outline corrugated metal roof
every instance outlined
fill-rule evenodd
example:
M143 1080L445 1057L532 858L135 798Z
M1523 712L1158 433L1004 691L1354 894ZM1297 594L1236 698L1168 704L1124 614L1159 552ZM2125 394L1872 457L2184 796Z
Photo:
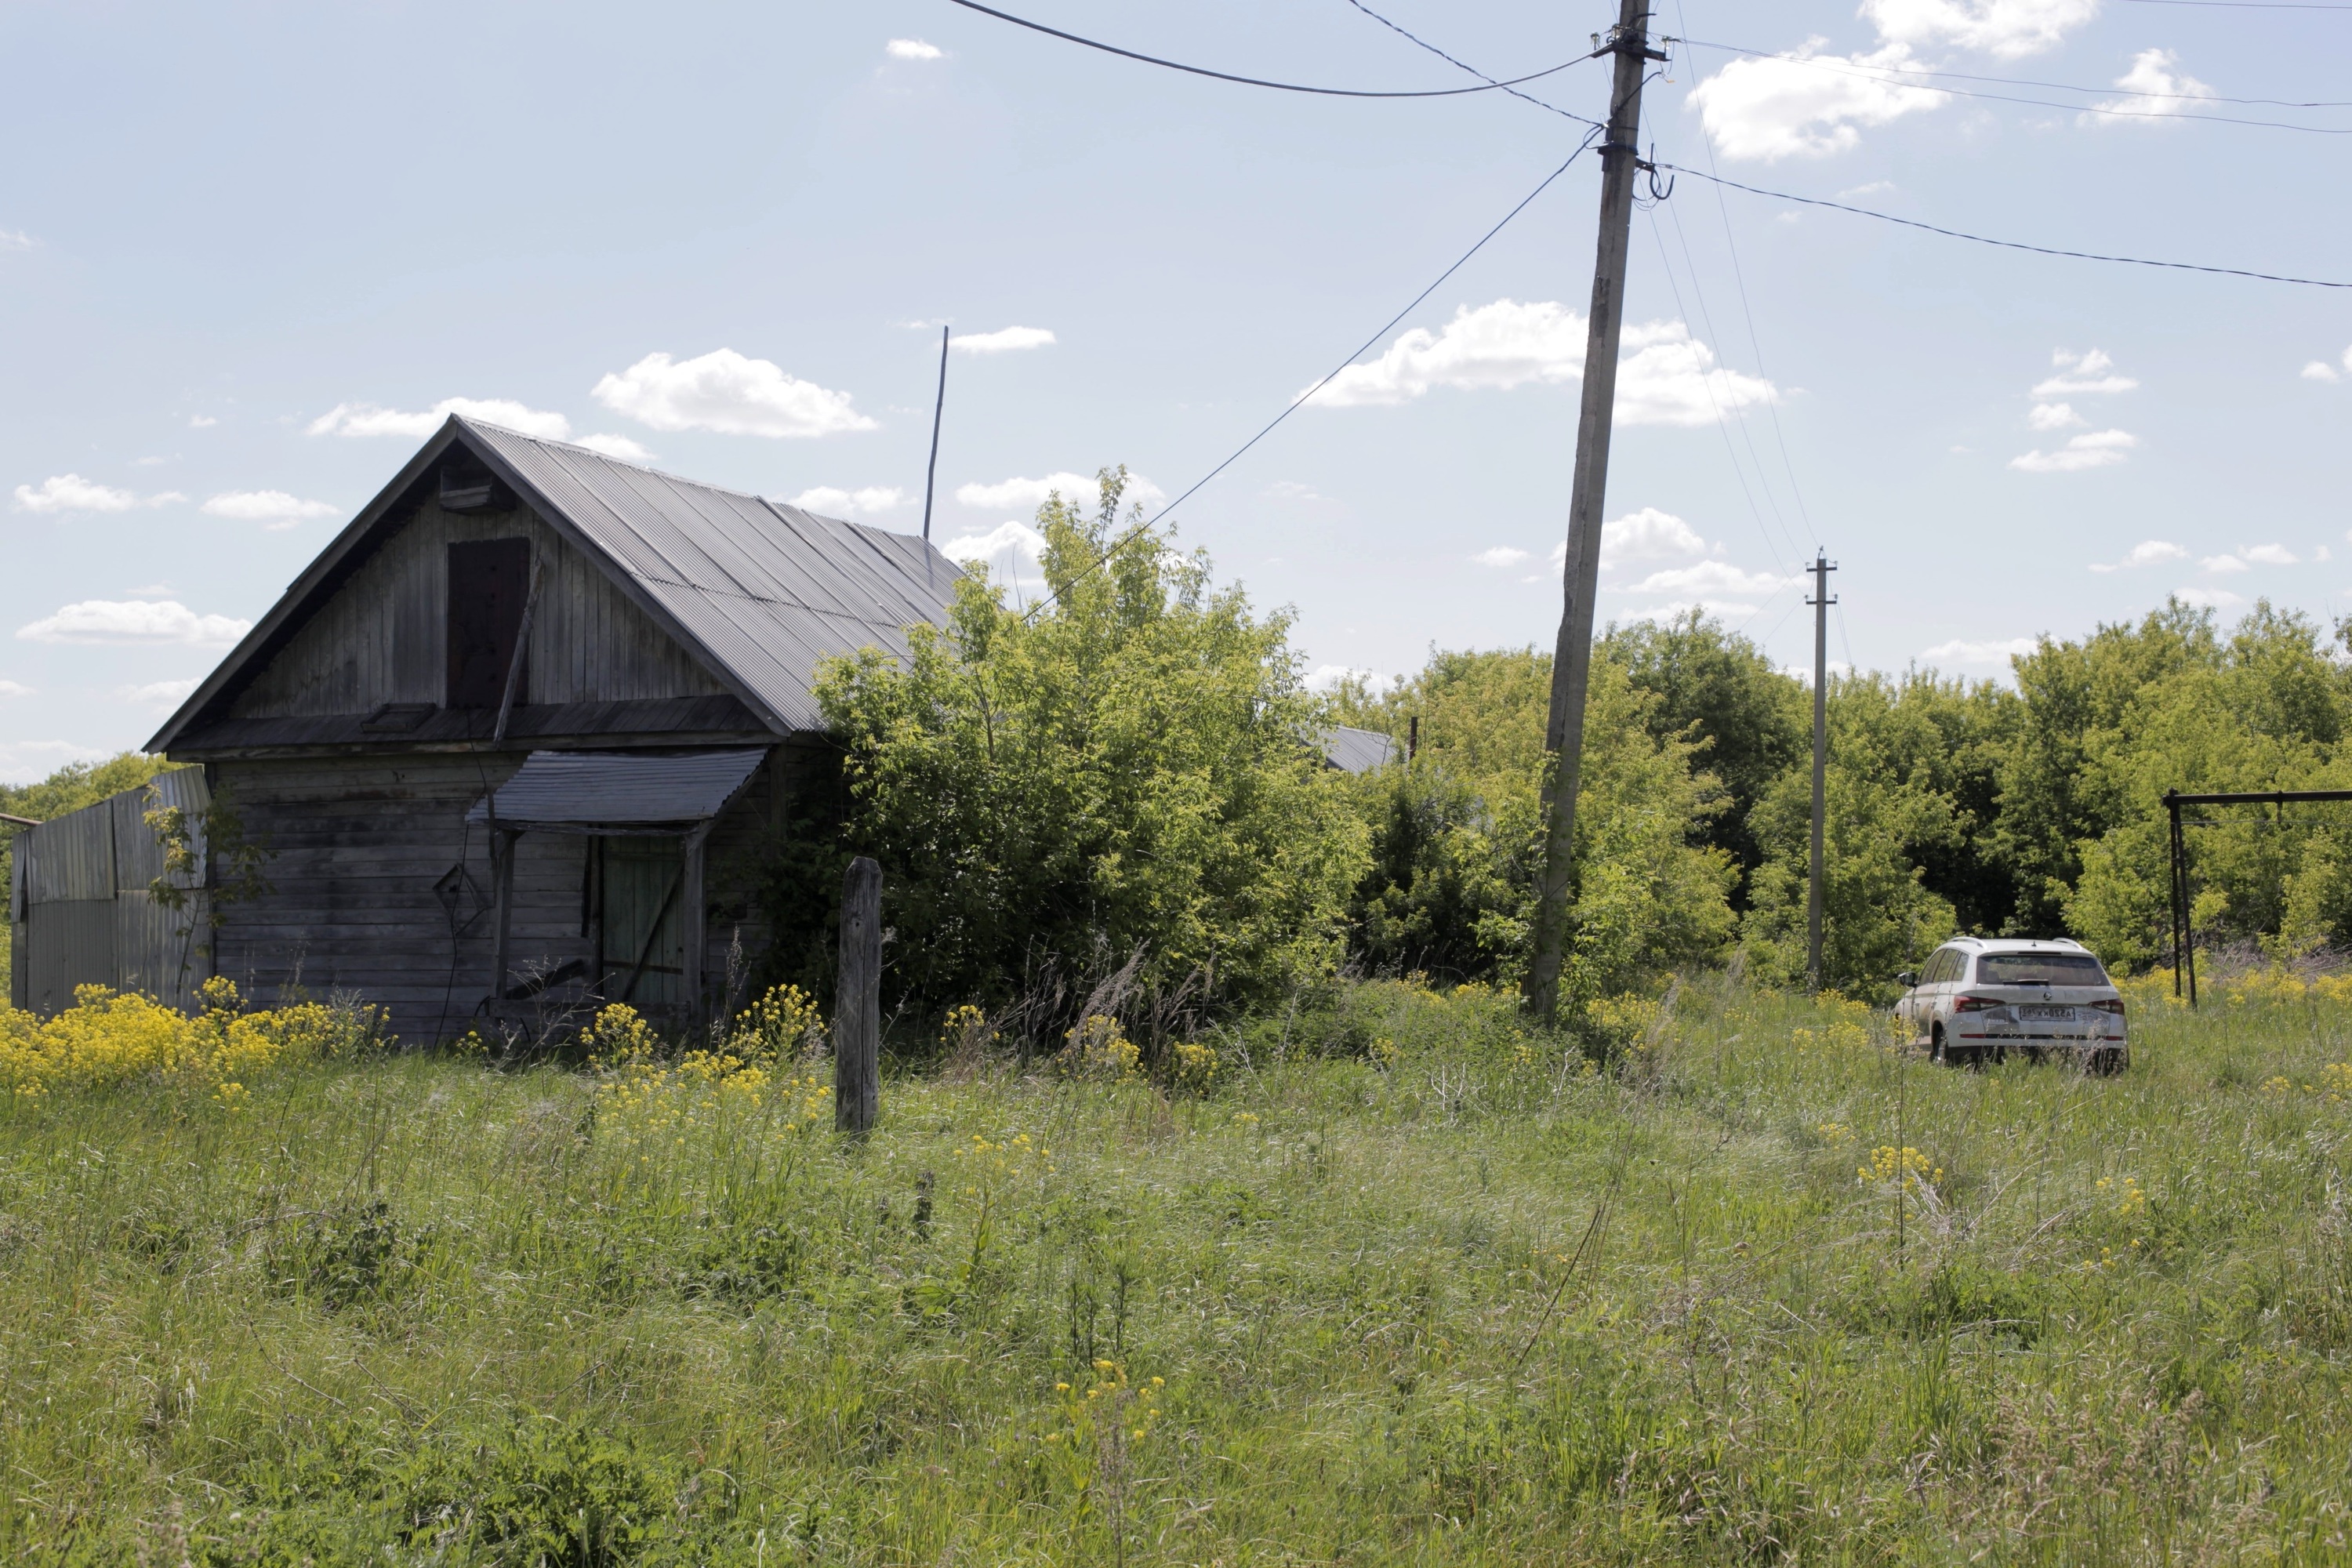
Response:
M677 831L714 818L744 785L766 754L765 748L708 751L677 755L533 752L508 781L468 810L467 823L488 823L493 804L499 826L605 833Z
M1329 765L1350 773L1362 773L1394 760L1399 751L1395 741L1386 733L1335 724L1323 731L1319 738L1323 752Z
M473 421L461 421L464 427L635 583L680 632L792 730L823 727L810 688L821 659L870 647L903 656L906 626L940 619L961 573L923 541L820 516L786 505L616 461L582 447L544 441Z
M779 732L821 729L823 721L810 689L820 660L869 647L904 656L908 625L941 620L961 572L928 542L614 460L589 451L453 416L304 573L147 745L158 752L184 743L193 728L222 720L247 668L258 668L337 588L387 530L398 526L404 500L453 444L463 444L518 489L551 525L607 564L630 595L748 703L762 724Z

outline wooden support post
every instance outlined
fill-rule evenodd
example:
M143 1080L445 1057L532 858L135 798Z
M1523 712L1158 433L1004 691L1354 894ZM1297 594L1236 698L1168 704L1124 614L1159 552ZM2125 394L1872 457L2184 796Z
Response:
M881 869L874 858L854 858L845 872L840 919L839 980L833 1037L835 1059L836 1130L862 1133L872 1127L878 1110L879 986L881 963Z
M705 850L711 825L707 823L684 836L681 874L682 975L690 1029L699 1032L708 1022L703 973L706 946Z
M516 849L520 832L513 830L500 830L491 837L496 905L492 973L488 998L493 1006L504 1000L509 963L509 944Z

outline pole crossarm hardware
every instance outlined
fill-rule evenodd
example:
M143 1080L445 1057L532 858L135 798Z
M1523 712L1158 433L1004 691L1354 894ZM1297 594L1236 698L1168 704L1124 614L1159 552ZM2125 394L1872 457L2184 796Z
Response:
M2352 789L2187 793L2170 790L2162 798L2168 816L2169 895L2176 997L2182 997L2185 979L2186 1000L2193 1009L2198 1004L2192 920L2193 906L2184 827L2221 825L2212 821L2182 817L2182 807L2195 805L2270 805L2279 811L2283 821L2284 805L2293 803L2352 803Z
M1522 994L1527 1006L1544 1026L1556 1021L1574 876L1574 834L1609 458L1639 141L1641 98L1648 62L1662 58L1647 36L1645 0L1621 0L1620 19L1604 42L1596 36L1594 55L1614 55L1611 110L1602 144L1603 177L1586 354L1570 489L1563 580L1564 604L1555 650L1546 735L1545 840L1531 961Z

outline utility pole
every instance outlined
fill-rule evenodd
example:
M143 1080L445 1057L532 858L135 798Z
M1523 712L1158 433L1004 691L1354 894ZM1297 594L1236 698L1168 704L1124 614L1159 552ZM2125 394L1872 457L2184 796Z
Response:
M1837 569L1817 547L1816 562L1805 569L1816 578L1813 596L1808 601L1816 610L1814 661L1811 839L1807 923L1807 983L1810 990L1820 990L1823 945L1826 721L1826 611L1836 601L1826 593L1827 574Z
M943 324L934 422L927 475L922 538L927 543L930 538L933 493L935 486L936 465L943 411L945 377L947 369L950 328Z
M1667 58L1649 46L1645 0L1621 0L1620 21L1593 54L1615 55L1611 109L1601 153L1603 168L1600 222L1571 490L1564 578L1564 608L1556 646L1546 739L1546 751L1554 761L1545 797L1547 833L1532 959L1524 989L1526 1005L1547 1026L1556 1019L1573 868L1573 839L1606 484L1635 176L1642 89L1649 63Z

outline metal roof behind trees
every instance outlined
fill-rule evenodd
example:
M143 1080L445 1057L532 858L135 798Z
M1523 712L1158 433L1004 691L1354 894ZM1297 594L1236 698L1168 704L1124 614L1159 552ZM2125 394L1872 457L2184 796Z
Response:
M162 752L223 705L343 583L360 560L407 517L405 502L455 446L477 456L552 527L609 568L630 595L780 732L821 729L824 723L810 689L823 658L871 647L904 656L907 626L942 619L961 571L919 538L813 514L800 508L627 464L587 450L454 416L304 574L147 746Z
M1384 733L1344 725L1332 725L1322 731L1319 737L1320 746L1328 765L1349 773L1363 773L1395 760L1400 750L1391 737Z

